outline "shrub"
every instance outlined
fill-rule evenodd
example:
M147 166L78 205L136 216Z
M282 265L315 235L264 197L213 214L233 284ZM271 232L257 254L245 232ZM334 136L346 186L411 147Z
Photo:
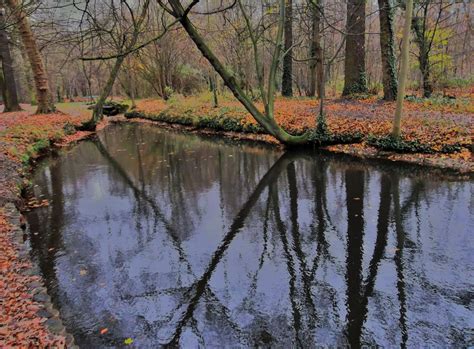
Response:
M399 153L434 153L431 147L418 141L408 141L401 138L395 138L392 136L388 136L376 137L371 135L367 139L367 143L372 146L379 149L389 151L393 151Z

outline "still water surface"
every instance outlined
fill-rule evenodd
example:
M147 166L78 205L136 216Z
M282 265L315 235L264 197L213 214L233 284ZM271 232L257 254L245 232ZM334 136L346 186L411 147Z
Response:
M86 141L55 158L44 161L34 175L34 194L51 201L51 205L28 213L33 254L38 261L55 305L59 308L68 329L82 348L120 347L129 336L137 348L175 347L192 348L298 347L364 345L423 347L473 346L473 294L474 266L473 253L474 209L472 181L446 181L418 168L377 162L365 164L353 159L306 153L284 153L271 149L169 132L145 125L118 125L107 128L96 140Z

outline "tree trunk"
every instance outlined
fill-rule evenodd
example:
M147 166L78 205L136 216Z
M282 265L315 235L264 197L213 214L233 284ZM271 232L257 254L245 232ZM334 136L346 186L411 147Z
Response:
M2 80L2 91L4 106L4 112L18 111L22 109L19 104L15 76L13 68L13 61L11 55L8 36L5 30L5 25L4 12L3 8L0 8L0 58L2 62L2 70L0 73Z
M173 14L179 21L184 29L195 44L198 49L220 76L223 80L225 84L239 101L262 127L269 133L284 144L293 145L298 145L308 143L308 135L295 136L288 133L278 125L273 116L273 99L274 95L276 64L279 59L279 55L282 46L280 38L277 41L276 51L272 58L272 63L269 74L268 94L268 98L265 115L259 111L255 104L249 98L244 92L236 80L235 76L230 72L225 67L213 52L207 45L203 38L196 29L193 24L187 16L183 7L179 0L168 0L169 3L173 10ZM284 18L284 6L280 5L280 16ZM280 0L280 4L284 1L285 0Z
M312 27L310 47L310 55L311 59L309 63L310 73L310 79L308 95L314 97L316 94L316 86L317 90L318 98L322 98L323 72L323 52L321 44L321 0L311 1L311 15Z
M103 107L107 99L111 92L121 67L125 58L124 56L119 56L116 60L108 78L106 84L102 90L100 95L94 107L93 112L92 118L81 126L80 129L87 130L94 130L96 126L103 118Z
M396 73L394 38L393 7L390 0L378 0L379 7L380 33L380 42L381 50L383 86L384 94L384 99L391 101L395 100L397 95L398 83Z
M364 93L368 93L365 65L365 37L366 15L366 0L348 0L347 5L346 43L345 52L345 83L344 85L343 96L348 96L352 94Z
M431 97L433 90L432 83L430 77L430 72L429 47L428 38L426 37L424 20L420 17L414 17L413 20L413 27L419 52L418 61L419 59L419 65L422 77L423 92L423 96L427 98Z
M286 54L283 59L282 91L282 95L288 97L293 96L292 82L293 68L293 57L292 55L293 51L292 47L293 43L293 17L292 0L285 0L286 11L284 33L284 51Z
M397 98L396 109L392 133L392 137L399 138L401 134L401 121L404 98L405 98L405 87L408 73L409 65L409 55L410 33L411 21L413 9L413 0L407 0L406 8L405 21L403 33L403 39L401 55L401 66L399 78L399 85Z
M15 19L33 72L36 91L36 98L38 105L36 113L41 114L53 112L55 109L50 92L48 81L47 73L45 69L42 57L37 45L28 20L27 15L23 10L22 5L18 3L18 0L6 0L7 5L9 6Z

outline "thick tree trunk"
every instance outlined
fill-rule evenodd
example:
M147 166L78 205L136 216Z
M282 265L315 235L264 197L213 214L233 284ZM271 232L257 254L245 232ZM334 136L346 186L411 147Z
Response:
M0 58L2 62L2 70L0 73L2 80L2 92L4 104L4 112L9 112L21 110L18 99L17 89L11 54L9 46L9 41L8 36L4 28L5 26L4 12L3 8L0 8Z
M311 3L311 16L312 26L310 48L310 53L311 61L309 62L310 78L308 95L312 97L316 95L316 87L317 89L318 98L322 98L323 72L323 52L321 44L321 10L320 6L321 6L320 0L316 0L315 3Z
M54 104L52 102L46 69L45 69L42 57L31 29L27 16L18 0L5 0L11 11L17 23L18 28L32 68L36 91L36 98L38 105L36 114L49 113L55 110Z
M345 81L343 93L343 96L360 93L368 93L365 64L365 37L366 15L366 0L347 0L347 7L346 41L345 56Z
M395 58L394 33L394 25L393 20L394 10L390 0L378 0L379 8L380 30L381 32L380 39L382 66L382 70L384 97L385 100L392 101L396 99L398 86Z
M292 50L293 42L293 17L292 0L285 0L286 11L284 31L284 51L286 54L283 59L282 89L282 95L288 97L293 96L292 79L293 75L293 55L292 57L293 49Z

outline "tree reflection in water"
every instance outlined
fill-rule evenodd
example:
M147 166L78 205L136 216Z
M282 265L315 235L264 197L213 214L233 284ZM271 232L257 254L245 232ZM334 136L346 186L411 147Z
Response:
M36 193L52 200L50 207L33 211L27 216L31 227L31 243L54 300L79 344L85 347L115 346L131 336L139 347L312 347L316 344L359 347L363 345L412 346L420 343L466 345L470 319L469 295L472 261L468 252L472 242L469 232L472 227L471 182L449 182L430 177L414 169L376 163L366 164L349 159L294 152L281 154L268 149L163 132L146 126L114 126L97 140L85 142L41 167L35 177ZM99 335L99 329L109 328L108 335Z

